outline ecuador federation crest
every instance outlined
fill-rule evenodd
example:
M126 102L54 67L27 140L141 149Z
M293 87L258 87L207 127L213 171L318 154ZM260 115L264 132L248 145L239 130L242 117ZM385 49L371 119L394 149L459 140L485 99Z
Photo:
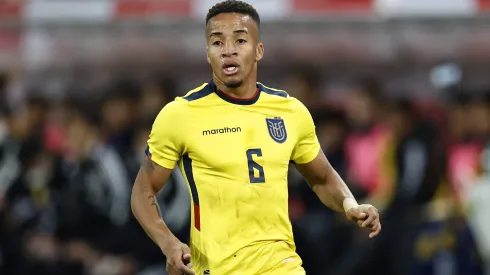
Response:
M283 119L279 117L274 117L276 118L266 118L266 121L268 129L269 134L273 140L279 143L282 143L286 141L287 137L287 133Z

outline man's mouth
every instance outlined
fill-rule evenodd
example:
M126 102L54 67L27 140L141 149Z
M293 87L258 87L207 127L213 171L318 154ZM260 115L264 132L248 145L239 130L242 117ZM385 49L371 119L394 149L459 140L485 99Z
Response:
M223 70L225 74L229 76L237 73L239 68L238 64L234 63L235 62L231 62L229 63L225 63L223 66Z

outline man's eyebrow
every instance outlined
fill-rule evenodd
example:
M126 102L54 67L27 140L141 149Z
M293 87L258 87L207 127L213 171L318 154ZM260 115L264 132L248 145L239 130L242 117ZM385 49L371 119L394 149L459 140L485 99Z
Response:
M223 33L219 31L214 31L216 32L211 32L210 34L210 38L212 36L222 36L223 34Z
M245 29L237 29L239 30L235 30L234 33L243 33L248 34L248 31Z
M214 36L222 36L223 34L223 32L219 31L213 31L215 32L211 32L209 36L211 37ZM234 31L234 34L245 33L243 34L248 34L248 31L245 29L238 29Z

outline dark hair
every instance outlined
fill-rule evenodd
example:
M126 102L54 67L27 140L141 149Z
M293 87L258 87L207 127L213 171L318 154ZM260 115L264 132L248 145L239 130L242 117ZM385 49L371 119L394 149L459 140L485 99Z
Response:
M251 17L255 21L258 26L260 25L260 18L258 13L256 9L251 5L242 1L232 0L228 0L215 4L211 9L210 8L206 17L206 26L210 19L220 14L225 13L237 13L247 15Z
M344 113L338 110L328 109L320 109L315 111L314 112L313 110L312 115L314 122L316 125L327 124L333 123L334 124L346 125L346 119Z
M404 97L400 98L397 98L393 100L390 107L398 112L402 113L406 115L413 116L416 112L416 107L415 107L413 102L409 99Z
M100 107L96 104L89 100L76 97L72 97L65 99L65 104L69 111L70 109L70 114L67 121L81 121L86 124L95 127L99 127L101 124L100 111L99 113Z
M490 89L484 87L482 88L477 88L469 91L471 103L477 103L490 104Z
M42 109L43 110L47 110L49 107L49 103L47 99L44 96L40 95L39 96L39 91L35 91L33 92L38 94L29 95L27 98L26 102L29 107L38 108Z
M321 86L325 79L319 72L319 68L310 65L304 64L294 64L296 65L292 66L293 70L293 75L301 80L307 82L310 89L315 92L322 87L319 86Z
M487 104L490 105L490 88L488 88L485 92L484 99Z
M381 81L377 77L369 75L365 75L367 76L362 76L357 79L356 82L356 86L361 89L360 90L361 93L367 96L376 102L379 103L383 101L383 91Z
M108 89L103 96L102 101L125 100L136 100L139 98L141 87L136 81L123 77L120 78L115 80L109 85Z
M466 106L471 100L471 98L467 91L461 87L452 87L448 89L447 90L445 96L448 104L452 105L453 106Z

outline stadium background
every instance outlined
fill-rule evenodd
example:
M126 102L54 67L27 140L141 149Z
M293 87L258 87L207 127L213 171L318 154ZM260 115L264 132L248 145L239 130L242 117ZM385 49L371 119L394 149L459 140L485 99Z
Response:
M303 257L308 274L334 275L367 274L460 275L490 275L489 209L490 205L490 17L490 0L252 0L263 18L262 36L267 53L259 69L259 79L270 86L284 89L307 104L317 121L319 138L330 160L361 200L374 203L382 209L383 233L377 241L368 241L365 234L322 206L293 169L290 178L290 212L299 252ZM204 17L214 0L36 0L28 1L2 0L0 9L0 275L43 274L143 275L164 274L164 257L145 235L132 217L129 207L130 188L138 168L152 120L161 107L174 97L210 79L210 70L205 60ZM189 196L180 176L176 172L172 180L159 196L166 222L185 241L189 224Z

